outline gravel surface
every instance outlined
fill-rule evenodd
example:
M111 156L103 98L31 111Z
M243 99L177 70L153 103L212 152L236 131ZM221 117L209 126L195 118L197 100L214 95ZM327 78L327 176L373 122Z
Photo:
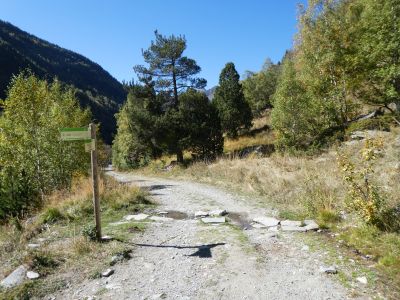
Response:
M189 215L182 219L152 221L145 232L134 236L133 240L134 246L131 259L113 266L115 273L109 277L88 280L59 293L55 299L348 299L348 292L330 275L320 272L319 268L323 264L321 256L316 252L311 252L295 237L304 233L285 233L269 231L265 228L246 230L242 230L252 218L264 216L273 216L273 211L259 208L255 200L233 195L214 187L196 183L144 177L110 171L109 175L122 182L132 183L148 189L160 206L156 210L163 211L178 211ZM227 216L228 224L205 224L194 217L195 211L207 211L225 208L232 217ZM240 223L242 227L232 225L235 221Z

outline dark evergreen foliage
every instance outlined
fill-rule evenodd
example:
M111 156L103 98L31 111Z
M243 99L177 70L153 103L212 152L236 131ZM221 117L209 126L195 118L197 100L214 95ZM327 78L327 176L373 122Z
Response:
M219 85L216 89L213 101L218 111L223 131L226 132L229 137L237 138L238 132L241 128L248 130L252 124L252 114L250 106L245 100L241 84L239 81L239 75L235 68L234 64L231 62L226 64L221 73L219 79Z

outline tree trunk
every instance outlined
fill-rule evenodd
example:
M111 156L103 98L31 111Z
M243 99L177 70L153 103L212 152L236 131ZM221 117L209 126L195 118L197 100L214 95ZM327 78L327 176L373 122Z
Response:
M172 61L173 70L172 71L173 89L174 103L174 107L177 108L178 106L178 97L177 82L175 68L175 63L176 62Z
M177 158L177 163L179 164L183 164L184 161L183 154L182 150L179 147L176 152Z

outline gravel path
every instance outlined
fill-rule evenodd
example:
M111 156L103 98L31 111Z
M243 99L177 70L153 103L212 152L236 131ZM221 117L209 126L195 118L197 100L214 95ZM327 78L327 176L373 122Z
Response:
M137 243L132 252L133 258L115 266L115 274L108 278L92 279L64 291L55 298L60 299L344 299L348 298L346 289L328 275L318 271L322 264L320 255L315 252L307 251L295 236L303 233L278 233L260 229L242 230L238 226L205 224L191 217L198 210L226 209L230 213L234 212L249 220L261 216L271 216L273 212L258 207L255 200L239 197L216 188L196 183L145 177L114 172L108 172L120 182L129 182L147 188L160 205L157 209L161 211L173 210L187 213L189 217L181 220L157 221L151 222L144 234L136 234L132 242Z

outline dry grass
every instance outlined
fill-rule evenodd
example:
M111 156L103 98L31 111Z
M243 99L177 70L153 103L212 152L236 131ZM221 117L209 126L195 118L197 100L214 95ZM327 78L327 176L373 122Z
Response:
M253 120L253 125L249 133L240 136L236 139L231 139L225 138L224 147L224 153L230 153L244 149L249 147L263 145L270 145L274 143L275 137L273 132L270 126L270 113L266 112L264 116Z
M382 279L381 284L389 285L394 294L399 295L400 277L400 235L396 233L388 233L382 232L371 226L366 226L354 215L346 212L346 220L339 218L345 210L345 199L347 188L337 161L337 153L345 153L357 165L361 161L360 152L364 145L364 141L352 141L337 148L333 148L317 156L293 156L276 153L267 158L221 159L212 164L196 163L186 168L178 167L169 172L161 172L157 169L157 175L176 177L186 180L190 179L224 187L229 190L254 195L255 204L278 209L282 218L300 219L305 218L316 218L320 225L340 234L338 238L343 240L350 248L358 250L362 253L373 255L379 275ZM380 154L375 167L375 172L370 180L376 182L390 207L400 206L400 165L399 161L400 153L400 128L393 128L391 133L379 133L384 139L384 149ZM154 170L146 169L141 171L154 174Z

